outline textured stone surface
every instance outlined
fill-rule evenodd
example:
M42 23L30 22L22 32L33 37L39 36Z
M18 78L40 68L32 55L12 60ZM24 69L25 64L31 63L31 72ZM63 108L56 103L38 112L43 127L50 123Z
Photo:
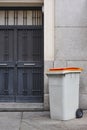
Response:
M0 113L0 130L86 130L87 128L87 111L84 111L84 113L83 118L79 119L75 119L67 121L63 121L55 120L50 119L50 113L48 112L22 112L24 113L20 112L6 112Z
M48 82L48 78L46 74L49 69L49 68L53 68L53 61L45 61L44 64L44 94L48 94L49 93Z
M0 111L24 111L27 110L25 111L38 110L43 110L44 108L44 107L43 103L7 103L4 102L0 103Z
M44 67L45 75L46 73L48 70L48 69L53 67L54 62L52 61L44 61Z
M44 110L49 110L49 94L44 94Z
M19 112L15 113L14 111L14 113L10 112L0 112L0 130L19 130L20 128L21 117L21 113Z
M54 61L54 66L55 68L60 67L67 67L67 61L61 60L56 60L58 61Z
M80 79L80 93L87 94L87 74L85 74L81 76ZM86 104L87 104L87 103L86 102Z
M49 93L48 95L49 91L48 80L48 78L46 74L49 69L49 68L53 68L53 61L45 61L44 64L44 108L45 110L49 110Z
M87 28L56 28L55 31L55 51L56 55L55 56L55 60L80 60L84 61L82 60L87 60L87 44L86 46L87 42Z
M45 129L50 130L83 130L81 129L86 130L87 128L87 111L85 111L84 114L83 118L79 119L70 120L68 121L64 121L52 120L51 121L49 112L43 112L27 113L28 112L23 113L23 116L21 124L21 130L25 130L25 129L27 130L32 128L32 130L47 130Z
M73 66L78 67L82 67L83 69L82 73L80 75L80 97L79 95L80 98L80 102L79 100L80 106L81 108L86 109L87 109L87 61L67 61L67 66Z
M87 10L87 1L85 0L55 0L55 26L80 26L84 27L87 26L87 12L86 14Z
M79 104L80 108L87 109L87 94L82 94L84 93L80 94L80 99Z
M21 130L24 130L26 127L30 129L31 127L32 129L33 130L63 130L64 128L64 124L63 126L62 122L53 120L50 119L50 115L49 112L45 112L41 113L43 112L35 113L25 113L27 112L23 113L22 127Z
M81 73L80 80L80 106L87 109L87 73L87 12L87 2L83 0L55 0L55 58L54 67L69 67L73 66L77 67L81 67L85 70Z

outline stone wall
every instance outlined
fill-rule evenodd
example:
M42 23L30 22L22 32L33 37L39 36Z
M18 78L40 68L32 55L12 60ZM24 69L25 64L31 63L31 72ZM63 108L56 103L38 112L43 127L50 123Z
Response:
M85 70L81 73L80 82L80 107L86 109L87 109L87 1L85 0L55 0L55 54L54 67L68 67L70 66L81 67Z

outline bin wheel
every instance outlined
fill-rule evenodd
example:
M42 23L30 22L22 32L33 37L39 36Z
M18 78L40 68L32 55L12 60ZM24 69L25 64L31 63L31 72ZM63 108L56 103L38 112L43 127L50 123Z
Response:
M83 110L79 108L79 109L76 110L76 118L82 118L83 116Z

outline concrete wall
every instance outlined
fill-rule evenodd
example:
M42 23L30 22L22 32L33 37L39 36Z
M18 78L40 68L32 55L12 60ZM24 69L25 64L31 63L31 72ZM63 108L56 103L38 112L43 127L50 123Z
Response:
M55 0L55 56L54 67L60 67L73 66L80 67L84 68L84 70L81 74L80 85L80 107L86 109L87 109L87 1L85 0Z

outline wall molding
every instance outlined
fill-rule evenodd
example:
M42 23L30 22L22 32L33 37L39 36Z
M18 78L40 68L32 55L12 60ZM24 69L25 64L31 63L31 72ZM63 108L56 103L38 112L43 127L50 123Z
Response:
M0 0L0 3L43 3L43 0Z

